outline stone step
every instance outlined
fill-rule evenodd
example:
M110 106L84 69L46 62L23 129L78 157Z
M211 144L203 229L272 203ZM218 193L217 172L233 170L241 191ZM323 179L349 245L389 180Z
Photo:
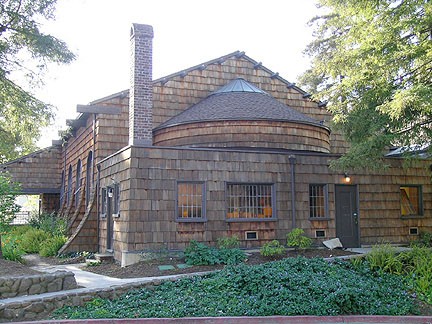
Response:
M110 263L114 262L114 257L112 253L99 253L95 254L95 259L103 263Z

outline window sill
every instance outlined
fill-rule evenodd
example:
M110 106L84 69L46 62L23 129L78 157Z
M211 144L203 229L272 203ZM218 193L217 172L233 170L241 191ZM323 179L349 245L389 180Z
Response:
M309 218L309 221L329 221L333 219L329 217L316 217L314 218Z
M198 218L185 219L181 219L177 218L175 221L179 223L202 223L207 222L207 219L202 218L198 219Z
M426 216L422 215L401 215L401 217L399 218L404 219L416 219L423 218Z
M273 222L278 220L275 218L235 218L233 219L226 219L226 222Z

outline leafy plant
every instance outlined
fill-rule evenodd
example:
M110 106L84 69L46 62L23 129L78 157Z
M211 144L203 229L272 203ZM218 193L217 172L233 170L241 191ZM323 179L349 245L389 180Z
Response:
M4 259L11 261L19 262L22 263L23 261L22 256L26 253L20 248L19 244L20 240L14 235L6 235L3 240L2 239L1 246L2 250Z
M396 274L402 274L403 268L403 263L395 248L388 244L382 244L373 246L371 251L366 257L371 269L374 270L385 271Z
M40 246L39 254L42 256L47 257L52 256L56 256L58 251L66 242L67 238L65 236L59 235L61 236L54 236L50 237L46 240L41 243Z
M71 307L67 306L55 311L53 315L55 319L98 318L169 318L209 316L259 316L282 315L289 316L300 315L335 316L344 314L385 315L402 315L416 313L416 307L413 300L407 292L408 287L400 281L400 277L384 273L378 276L366 267L362 267L361 272L356 271L349 262L337 261L329 263L321 259L287 258L282 260L253 266L242 264L235 266L227 266L223 270L204 276L198 276L165 282L158 286L130 291L117 299L112 300L98 298L80 307Z
M268 242L263 245L260 250L260 254L267 257L278 256L283 255L286 251L285 246L281 245L279 241L275 240Z
M192 240L189 245L185 250L185 260L187 264L192 265L214 265L222 263L219 258L218 251L214 248L212 248L202 243Z
M223 248L219 249L212 247L210 247L202 243L192 240L189 245L185 250L185 260L187 264L192 265L206 265L227 264L231 265L240 263L245 260L246 256L244 252L237 248Z
M243 251L238 248L222 248L218 251L220 263L230 265L234 265L238 264L242 262L246 259L246 255Z
M304 230L299 228L294 228L292 231L287 234L287 245L290 247L298 248L303 249L309 248L312 244L312 239L309 238L304 235Z
M418 240L411 242L411 246L414 247L432 247L432 232L420 232Z
M43 213L40 215L34 215L30 218L29 223L31 226L42 230L46 232L50 233L55 236L60 235L66 235L67 223L66 219L57 215L54 211L53 213Z
M234 248L238 248L240 245L240 241L238 236L236 235L232 235L234 236L222 237L218 238L217 241L217 247L221 249L223 248L227 249Z
M22 235L20 246L25 252L30 253L38 253L40 250L41 244L50 237L50 234L42 230L36 228L32 228Z

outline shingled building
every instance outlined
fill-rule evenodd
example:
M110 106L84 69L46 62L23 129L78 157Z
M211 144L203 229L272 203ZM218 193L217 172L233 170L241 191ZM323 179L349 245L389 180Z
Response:
M328 127L331 117L324 104L311 100L308 94L258 62L238 51L156 80L152 80L152 48L153 30L151 26L134 24L131 29L132 64L130 89L94 101L87 105L77 105L78 118L67 121L70 131L60 143L3 165L22 186L24 193L40 194L45 211L56 210L69 218L70 238L61 251L87 250L112 253L115 259L125 265L138 261L137 252L163 248L175 250L183 249L192 239L212 244L221 236L238 235L243 247L258 247L270 240L276 239L284 242L287 233L296 227L302 228L318 244L325 239L338 237L346 248L386 241L392 243L407 243L421 231L432 231L432 192L428 159L413 160L406 167L398 154L391 154L387 159L390 167L382 172L336 172L329 169L329 163L345 152L348 147L342 136Z

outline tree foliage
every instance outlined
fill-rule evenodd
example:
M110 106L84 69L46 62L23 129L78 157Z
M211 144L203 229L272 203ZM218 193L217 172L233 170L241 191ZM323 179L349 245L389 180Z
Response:
M15 158L19 155L33 151L36 147L35 143L40 135L41 128L48 125L53 117L53 108L37 99L15 81L16 75L23 76L26 83L32 87L42 81L41 77L46 69L48 63L69 63L74 59L74 55L68 49L66 44L62 41L41 31L40 21L53 19L56 0L1 0L0 5L0 163Z
M317 0L324 13L312 20L315 40L309 44L305 52L313 57L312 66L301 78L301 82L318 100L328 101L328 108L333 114L333 125L341 130L351 145L350 151L332 165L337 168L369 168L381 165L384 150L392 146L423 147L429 145L432 135L432 2L427 0Z

